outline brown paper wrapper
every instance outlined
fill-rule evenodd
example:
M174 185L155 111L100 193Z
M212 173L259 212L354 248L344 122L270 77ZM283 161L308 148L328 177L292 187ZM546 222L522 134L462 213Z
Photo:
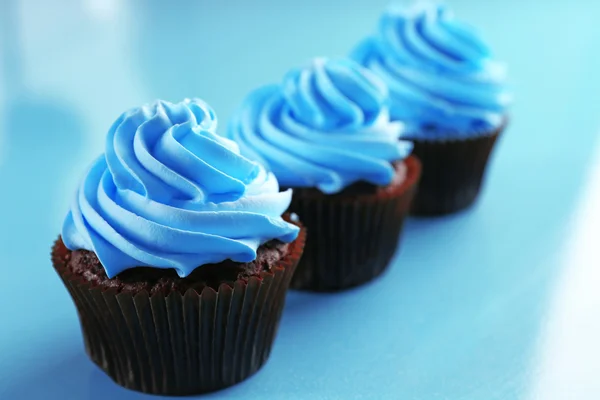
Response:
M417 194L414 199L411 211L413 215L431 216L449 214L466 208L473 204L480 192L489 158L498 137L506 125L506 121L499 129L479 137L462 140L432 141L414 140L414 147L413 152L421 161L423 165L422 175Z
M256 372L268 359L284 305L287 288L303 250L305 239L305 229L290 247L290 253L270 272L263 272L259 277L252 277L246 282L239 280L231 285L222 283L217 291L207 286L199 292L191 289L182 294L178 292L150 294L145 291L133 293L101 288L70 274L65 261L69 251L59 238L52 249L52 260L55 268L73 299L79 315L86 351L90 358L118 384L130 389L147 393L166 395L189 395L214 391L236 384Z
M407 175L403 183L374 194L359 194L325 195L315 190L311 191L295 190L289 211L299 215L310 237L306 244L304 254L292 279L291 288L315 291L336 291L356 286L371 280L381 274L387 267L397 248L405 217L409 211L410 205L416 189L421 170L420 163L416 158L411 156L404 161L407 167Z

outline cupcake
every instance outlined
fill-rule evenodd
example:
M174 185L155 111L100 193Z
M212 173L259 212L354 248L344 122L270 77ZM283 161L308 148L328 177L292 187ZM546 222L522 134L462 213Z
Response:
M298 214L311 236L291 284L294 288L318 291L334 291L358 285L373 279L385 270L396 250L405 216L408 211L420 173L420 163L410 155L412 144L400 139L403 125L397 122L390 122L387 87L376 76L349 59L333 60L319 58L304 67L291 70L280 84L267 85L252 92L234 115L228 128L228 136L238 142L243 155L265 164L277 177L282 186L295 189L289 211Z
M414 142L414 153L422 161L423 171L418 193L414 201L412 210L415 214L432 215L449 213L468 207L477 198L490 154L499 135L507 125L507 108L511 98L505 86L505 67L493 58L489 48L474 30L459 21L443 6L422 3L412 8L393 8L384 13L380 20L378 33L359 44L352 54L353 58L383 79L390 89L392 119L403 121L407 127L407 138Z
M117 383L127 388L152 394L183 395L212 391L235 384L257 371L268 358L284 304L286 291L303 249L305 234L299 223L284 213L291 202L291 190L280 192L277 179L260 165L241 156L235 143L216 134L216 118L209 106L200 100L186 100L177 104L160 101L124 112L109 130L104 154L95 160L76 193L59 237L52 249L52 263L70 293L78 311L86 350L91 359Z

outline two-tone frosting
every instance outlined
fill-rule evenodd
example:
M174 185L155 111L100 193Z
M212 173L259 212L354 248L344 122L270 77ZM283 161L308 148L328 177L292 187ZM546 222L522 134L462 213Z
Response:
M211 108L201 100L187 100L176 104L160 101L127 111L113 124L107 135L105 153L95 161L79 187L63 226L62 239L68 248L94 251L110 279L125 269L140 266L175 269L182 278L199 266L229 259L239 263L255 260L257 247L274 238L288 243L296 238L300 229L280 218L291 202L291 191L279 192L278 180L260 165L240 155L238 146L233 142L216 134L217 119Z
M378 185L388 185L396 174L392 162L404 159L412 149L412 143L399 140L403 127L402 123L391 122L388 108L389 98L387 88L379 78L351 60L333 60L318 58L302 68L297 68L288 72L281 83L261 87L250 94L234 116L228 128L228 136L239 143L242 154L266 164L274 173L283 187L316 187L326 194L336 193L356 181L365 181Z
M380 20L378 33L359 44L352 54L353 58L383 79L390 89L392 118L406 122L411 138L431 139L451 137L465 137L481 134L495 129L502 124L511 98L505 83L506 77L504 65L494 59L488 46L473 29L457 20L444 6L421 3L411 8L393 8L384 13Z

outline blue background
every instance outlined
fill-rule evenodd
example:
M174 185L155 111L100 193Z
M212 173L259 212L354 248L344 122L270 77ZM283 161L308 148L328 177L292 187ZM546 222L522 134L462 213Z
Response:
M596 135L600 127L600 51L599 3L594 1L460 0L449 2L459 17L478 26L501 59L508 61L516 101L509 126L490 164L487 187L476 207L466 212L439 219L413 219L408 222L400 251L389 273L371 284L336 295L290 293L271 360L257 375L240 385L205 398L260 399L532 399L600 399L600 386L596 375L600 367L600 311L598 250L593 237L597 237L600 172L596 170ZM315 0L137 1L111 0L59 1L0 1L0 245L0 399L133 399L152 398L117 387L86 358L72 301L52 269L48 255L80 176L92 159L102 151L105 132L122 110L159 98L176 101L186 97L202 97L214 106L224 126L228 117L249 90L263 83L277 81L288 68L318 55L343 56L357 40L374 29L377 17L388 1Z

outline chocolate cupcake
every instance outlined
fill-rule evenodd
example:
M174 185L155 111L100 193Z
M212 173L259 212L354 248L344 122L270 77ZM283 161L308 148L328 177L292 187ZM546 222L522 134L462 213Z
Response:
M177 104L160 101L125 112L109 130L104 154L95 161L79 187L59 238L52 249L53 265L73 298L80 318L86 350L91 359L117 383L131 389L153 394L180 395L203 393L233 385L257 371L268 358L284 304L286 291L303 249L305 234L299 223L282 216L291 202L291 191L280 192L277 180L260 165L241 156L235 143L216 134L216 117L210 107L200 100L187 100Z
M359 44L352 54L353 58L382 78L390 89L392 119L405 122L408 130L407 137L415 143L414 153L423 162L423 173L412 211L416 214L427 215L447 214L468 207L478 196L490 155L498 137L508 123L507 108L511 99L505 84L505 67L492 57L490 49L473 29L455 19L444 6L421 3L411 8L391 8L380 19L378 33Z
M282 186L294 189L290 211L298 214L311 235L291 284L294 288L321 291L332 291L351 287L367 282L382 273L388 265L397 247L404 219L408 211L420 174L420 163L410 153L412 144L400 140L403 124L390 122L387 88L378 78L351 60L314 59L308 66L290 71L281 83L260 88L250 94L230 123L227 134L239 143L242 154L265 164L276 175Z

